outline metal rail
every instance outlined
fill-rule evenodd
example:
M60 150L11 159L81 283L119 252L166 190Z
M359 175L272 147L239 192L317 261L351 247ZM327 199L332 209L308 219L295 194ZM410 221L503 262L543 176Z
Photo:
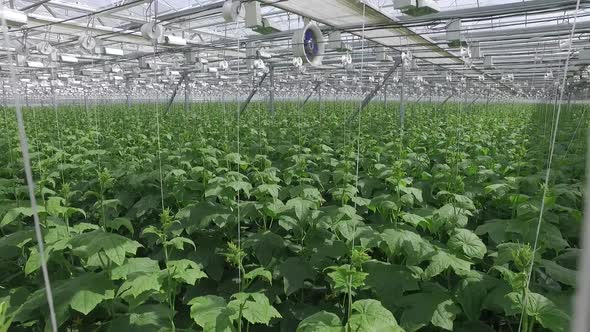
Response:
M321 81L318 81L311 92L308 95L301 105L301 107L304 107L309 100L313 95L315 93L318 91L322 83Z
M360 106L355 113L354 113L349 117L347 122L349 123L357 117L360 112L362 112L375 96L386 83L391 76L400 65L402 62L401 56L400 58L396 58L394 63L392 67L385 75L382 82L376 85L374 89L367 95Z
M186 73L184 73L181 77L178 83L175 87L172 95L167 105L166 109L165 114L168 114L170 110L176 96L179 88L180 86L186 78L188 74Z
M242 114L244 112L254 96L257 92L261 85L264 81L268 75L269 74L265 72L251 92L246 100L242 105L240 110L240 114Z

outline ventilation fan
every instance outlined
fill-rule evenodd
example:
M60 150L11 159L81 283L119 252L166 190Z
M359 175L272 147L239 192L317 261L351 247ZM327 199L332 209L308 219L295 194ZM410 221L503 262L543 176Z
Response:
M96 46L96 41L93 37L89 35L86 35L79 38L79 43L80 47L88 52L92 52Z
M223 16L226 23L236 22L239 19L244 17L244 7L241 1L226 0L223 5L222 10Z
M44 55L48 55L52 53L53 49L49 42L43 41L36 46L36 48L39 52L40 53Z
M292 42L294 55L301 58L305 63L308 63L313 66L318 66L322 64L322 60L325 52L325 39L319 27L314 23L308 23L304 28L295 32Z
M163 26L159 24L150 23L146 23L141 26L140 30L143 37L148 40L153 42L157 42L160 43L164 41L164 30Z

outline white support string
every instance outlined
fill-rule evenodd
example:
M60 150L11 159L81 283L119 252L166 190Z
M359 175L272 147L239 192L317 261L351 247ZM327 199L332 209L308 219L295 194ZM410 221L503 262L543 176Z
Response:
M51 326L52 332L58 332L58 329L51 285L47 265L43 237L40 224L37 204L35 194L35 186L33 179L29 152L29 148L20 101L20 96L15 91L15 107L20 145L23 158L23 162L30 201L33 216L36 239L38 246L39 253L41 257L40 261L49 311L49 318ZM0 16L4 38L4 43L7 50L10 48L8 29L4 14L5 10L3 9ZM12 52L7 52L11 82L14 87L17 87L16 73L16 69L12 59Z
M160 193L161 197L161 207L163 213L165 209L164 194L163 173L162 166L161 149L160 120L160 112L158 107L159 99L159 95L160 94L156 93L156 98L154 104L156 119L157 148L158 150L157 152L159 171ZM158 39L154 38L153 46L154 48L154 66L153 70L154 74L154 81L158 82L157 53ZM158 10L158 0L154 0L153 5L154 3L154 28L157 24Z
M242 159L240 152L240 136L241 114L240 110L241 106L238 98L240 86L240 48L239 21L236 21L236 29L237 59L237 90L236 97L237 101L236 105L237 123L237 129L236 133L237 139L237 149L238 159L237 172L240 173L240 166ZM241 202L240 191L238 190L236 198L237 208L237 238L238 253L240 253L242 249L241 236L241 213L240 206ZM238 286L239 292L242 292L242 270L238 264Z
M545 201L548 190L555 147L556 137L558 132L562 103L567 81L567 76L572 49L572 42L575 32L578 14L579 14L580 0L577 0L577 3L572 28L569 39L569 47L564 67L564 73L562 78L561 89L558 102L557 103L557 111L550 144L550 149L545 177L540 210L532 253L532 257L529 269L525 286L526 289L522 303L522 309L518 332L522 331L522 327L527 304L528 297L530 290L530 284L532 276L536 252L538 247L538 243L545 207ZM588 315L587 311L584 315Z
M357 138L355 176L355 187L359 192L359 179L360 157L361 133L362 106L363 102L361 98L358 105L359 109L357 131ZM366 12L366 4L363 0L363 6L361 44L361 64L359 84L360 84L361 95L362 93L364 66L365 38ZM348 320L351 316L352 306L352 276L349 276L348 281L348 311L347 309ZM354 254L355 244L356 224L352 239L351 252L351 267L352 265L352 258ZM354 208L357 209L357 204L355 200L354 204Z

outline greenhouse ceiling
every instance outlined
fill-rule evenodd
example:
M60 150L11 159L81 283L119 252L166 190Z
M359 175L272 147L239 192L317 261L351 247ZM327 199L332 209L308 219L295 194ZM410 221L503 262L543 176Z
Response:
M391 94L396 97L402 84L411 97L460 95L466 97L486 95L501 98L550 98L567 70L570 91L580 98L584 97L590 59L589 31L590 23L589 1L563 0L468 0L420 1L417 7L395 8L413 1L373 0L273 0L247 1L193 0L87 0L79 1L55 0L4 0L3 5L8 27L9 40L2 39L0 66L4 80L4 93L48 94L57 91L60 95L99 94L149 94L153 89L163 96L169 95L182 84L202 95L220 94L221 89L230 94L247 94L270 70L275 92L287 96L313 85L317 81L323 82L321 89L327 93L364 95L383 80ZM297 33L312 26L318 27L321 48L310 50L320 61L308 61L303 45L294 42ZM11 63L15 65L19 86L15 89L8 79ZM271 85L264 85L263 90L269 90ZM395 67L390 78L386 74ZM396 61L403 58L401 67Z

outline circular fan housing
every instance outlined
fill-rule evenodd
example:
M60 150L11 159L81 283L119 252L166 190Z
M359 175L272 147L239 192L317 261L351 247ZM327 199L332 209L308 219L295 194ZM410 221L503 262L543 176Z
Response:
M317 66L321 65L325 51L325 39L319 27L314 23L308 23L304 28L295 32L292 41L294 55L301 58L303 62L311 64L313 66Z
M223 5L222 10L223 15L225 22L229 23L234 22L244 17L244 7L241 1L226 0Z
M164 31L165 33L163 26L159 24L150 23L146 23L141 26L140 30L143 37L148 40L153 42L157 42L160 43L164 41Z
M89 35L86 35L79 38L79 45L85 50L89 52L92 52L96 46L96 39Z

